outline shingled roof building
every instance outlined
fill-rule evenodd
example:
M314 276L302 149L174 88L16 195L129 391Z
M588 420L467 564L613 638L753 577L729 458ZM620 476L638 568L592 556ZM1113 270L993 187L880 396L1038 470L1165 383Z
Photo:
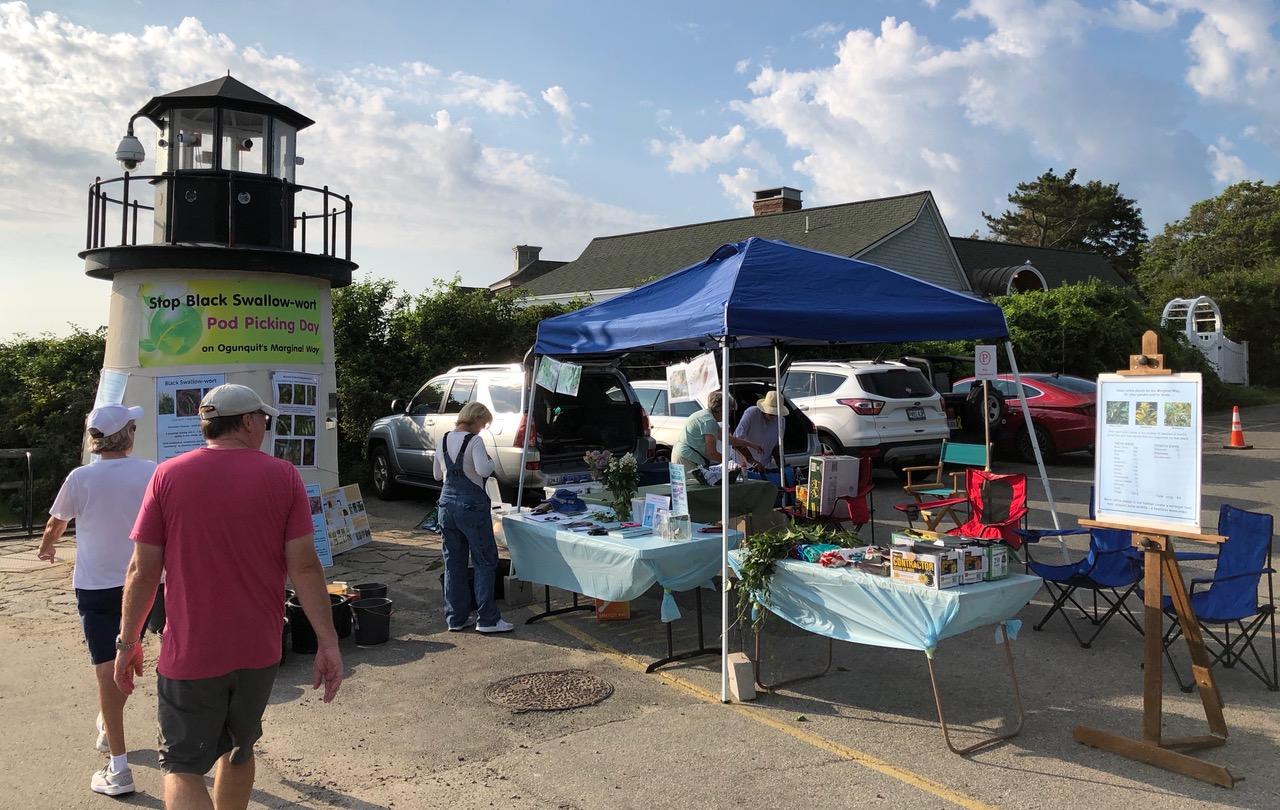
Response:
M897 196L803 209L800 191L789 186L755 191L754 215L593 239L576 260L561 264L537 259L538 248L516 247L516 271L489 286L492 291L516 288L535 302L562 302L586 296L603 301L707 258L717 247L754 236L782 240L795 245L871 262L953 290L989 295L1056 286L1072 276L1102 275L1104 270L1122 284L1103 257L950 237L930 190ZM1071 270L1072 259L1084 262L1082 269ZM1050 267L1049 273L1039 270L1041 260ZM1010 253L1000 253L1001 248L1016 249ZM1035 267L1025 266L1030 256Z
M604 300L707 258L719 246L754 236L782 240L798 245L876 263L955 290L969 291L972 287L953 248L931 192L925 191L893 197L802 209L799 190L785 187L756 191L753 216L708 222L593 239L577 259L533 278L504 279L490 286L495 290L516 286L536 301L564 301L589 294L596 301Z

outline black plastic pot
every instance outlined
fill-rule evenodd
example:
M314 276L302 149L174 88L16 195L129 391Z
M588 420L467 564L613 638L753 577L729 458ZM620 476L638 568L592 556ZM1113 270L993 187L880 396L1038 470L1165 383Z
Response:
M286 608L288 624L292 641L292 648L295 653L302 654L315 654L318 649L318 641L313 628L306 616L299 602L294 598L289 601Z
M389 640L392 609L392 601L386 598L362 598L353 602L351 607L356 620L355 639L357 646L372 646L385 643Z
M358 599L387 598L388 594L388 587L386 583L372 582L356 584L352 587L359 593Z
M352 631L352 615L349 600L344 596L330 594L333 622L338 638L345 638L350 636Z

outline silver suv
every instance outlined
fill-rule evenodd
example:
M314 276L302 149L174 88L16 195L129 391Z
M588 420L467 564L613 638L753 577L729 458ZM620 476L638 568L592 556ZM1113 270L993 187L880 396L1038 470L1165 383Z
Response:
M943 399L919 370L897 362L848 361L824 362L794 362L784 374L784 393L816 425L820 442L828 452L870 455L878 463L897 470L905 466L934 463L938 458L943 440L948 438L949 431Z
M374 421L367 436L366 452L375 493L384 500L402 496L406 487L439 488L433 474L436 450L443 436L455 427L457 415L469 400L484 403L494 414L493 424L479 434L495 464L495 476L504 500L512 503L519 483L521 456L526 426L526 376L521 364L458 366L427 381L406 405L398 399L391 403L393 414ZM587 477L583 455L587 449L608 448L617 455L631 451L641 463L651 455L648 418L622 373L612 366L586 364L576 398L539 389L535 401L534 428L526 461L524 488L540 492L541 488Z

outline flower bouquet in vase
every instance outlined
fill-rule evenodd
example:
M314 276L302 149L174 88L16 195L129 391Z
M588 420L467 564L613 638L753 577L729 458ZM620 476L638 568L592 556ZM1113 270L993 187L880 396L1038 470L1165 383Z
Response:
M597 450L589 450L584 454L583 459L587 466L589 472L593 481L598 481L607 467L612 458L612 454L607 449L601 449Z
M609 458L600 478L611 496L611 506L617 514L620 521L626 522L632 520L632 500L636 495L638 488L638 472L636 459L630 452L619 458Z

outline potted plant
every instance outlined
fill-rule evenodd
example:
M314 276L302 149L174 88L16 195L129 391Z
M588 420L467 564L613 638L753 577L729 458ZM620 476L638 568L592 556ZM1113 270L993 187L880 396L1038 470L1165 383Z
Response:
M618 458L610 457L600 475L600 479L611 495L610 505L621 521L626 522L632 519L631 511L632 501L638 491L638 472L636 459L630 452Z

